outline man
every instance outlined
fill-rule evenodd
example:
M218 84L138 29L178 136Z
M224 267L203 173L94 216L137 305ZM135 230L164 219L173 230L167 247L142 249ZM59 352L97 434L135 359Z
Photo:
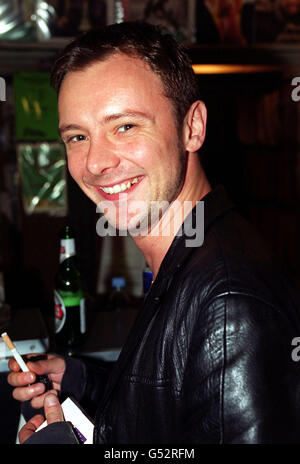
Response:
M27 443L77 443L71 425L64 422L56 394L46 393L42 384L26 385L35 381L35 374L48 373L53 383L54 392L74 396L93 416L95 423L94 443L261 443L298 442L300 434L299 365L291 358L292 342L300 333L298 300L282 277L276 275L261 242L249 225L240 217L222 187L211 188L200 163L198 152L204 142L206 123L206 107L198 98L197 82L185 54L172 38L147 24L123 23L85 34L67 47L55 64L51 80L58 93L60 131L67 148L68 166L71 174L85 193L102 208L112 226L129 232L149 263L155 279L117 362L111 373L76 359L66 359L50 354L47 361L28 363L31 373L21 373L15 361L10 361L9 383L15 387L12 395L20 401L30 401L34 408L44 407L49 426L35 433L44 417L37 415L30 419L20 432L20 441ZM204 203L205 221L199 212ZM204 241L198 235L204 226Z

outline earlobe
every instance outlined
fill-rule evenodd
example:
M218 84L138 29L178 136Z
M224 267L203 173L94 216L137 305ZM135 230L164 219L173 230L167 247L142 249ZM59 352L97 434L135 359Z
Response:
M194 152L198 151L201 147L205 139L206 129L207 112L205 104L201 101L196 101L190 107L185 118L184 125L184 137L186 150L190 152Z

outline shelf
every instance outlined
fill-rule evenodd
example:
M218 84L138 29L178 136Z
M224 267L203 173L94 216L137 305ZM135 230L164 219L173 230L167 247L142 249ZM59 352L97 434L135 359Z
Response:
M300 70L300 44L277 44L273 45L267 44L263 44L247 46L223 45L197 45L188 45L188 52L194 64L223 64L246 65L258 65L265 68L263 72L274 71L274 67L281 69L291 68ZM55 55L73 39L71 36L67 38L53 38L48 40L37 42L5 41L0 41L0 75L4 76L15 71L26 70L42 70L49 69Z
M4 77L16 71L48 70L49 70L56 54L72 40L71 38L61 38L57 39L52 39L39 42L0 41L0 75Z

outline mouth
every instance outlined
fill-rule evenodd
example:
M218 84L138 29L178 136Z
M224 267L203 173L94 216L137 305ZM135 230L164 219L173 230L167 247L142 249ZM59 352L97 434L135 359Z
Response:
M114 185L104 187L96 186L97 191L101 194L104 198L112 200L118 199L120 194L124 193L128 193L132 191L140 182L142 180L143 176L139 176Z

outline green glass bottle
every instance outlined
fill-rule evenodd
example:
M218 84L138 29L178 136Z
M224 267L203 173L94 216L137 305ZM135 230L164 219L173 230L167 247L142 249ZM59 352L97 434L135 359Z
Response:
M86 330L85 309L85 302L81 277L76 264L75 239L71 227L67 225L62 231L60 245L60 262L55 281L54 299L55 307L54 313L55 321L55 338L56 350L60 353L70 355L75 354L80 348L83 342Z

